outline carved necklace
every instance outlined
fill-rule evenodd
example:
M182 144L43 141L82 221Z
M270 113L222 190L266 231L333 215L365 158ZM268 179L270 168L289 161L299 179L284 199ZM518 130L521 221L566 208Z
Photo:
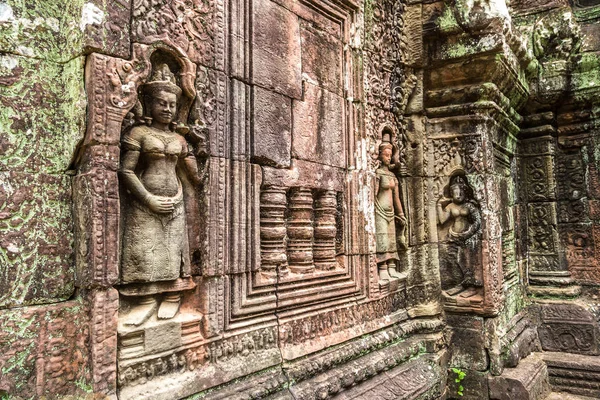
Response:
M151 131L150 134L153 137L158 139L166 146L170 143L177 139L176 135L171 135L167 136Z

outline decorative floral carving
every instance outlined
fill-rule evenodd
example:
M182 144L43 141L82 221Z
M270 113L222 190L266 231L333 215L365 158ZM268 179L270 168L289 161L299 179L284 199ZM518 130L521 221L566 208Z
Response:
M406 6L401 0L385 0L380 2L374 2L370 35L367 67L365 72L366 100L370 106L367 110L366 123L374 128L369 132L379 132L380 126L394 124L398 134L393 134L393 141L398 145L401 164L406 162L404 157L406 140L404 115L408 102L416 87L417 79L413 69L407 66L408 50L407 36L404 31L405 27L404 15ZM392 115L384 115L389 111Z
M533 47L536 58L542 62L557 60L569 60L579 49L582 42L580 29L571 12L565 11L565 9L558 9L547 13L535 24L533 36Z
M214 18L214 2L210 0L134 0L132 8L133 13L132 32L133 36L132 40L144 43L152 43L160 40L167 41L172 45L178 47L192 59L205 65L212 66L215 51L213 22Z
M480 145L480 139L476 137L462 137L464 138L442 139L433 139L433 149L434 153L433 158L435 160L434 169L435 175L451 175L457 166L464 169L467 173L479 173L483 172L483 152Z

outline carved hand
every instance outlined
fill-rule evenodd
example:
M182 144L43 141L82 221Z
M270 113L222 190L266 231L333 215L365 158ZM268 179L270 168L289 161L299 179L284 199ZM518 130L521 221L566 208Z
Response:
M168 198L158 196L150 195L147 199L147 205L150 210L156 213L163 214L172 212L174 209L174 204L172 200Z
M401 216L396 215L396 218L399 222L401 226L405 226L407 223L407 218L403 215L399 215Z
M442 197L438 200L437 204L438 206L445 207L452 202L452 199L447 197Z

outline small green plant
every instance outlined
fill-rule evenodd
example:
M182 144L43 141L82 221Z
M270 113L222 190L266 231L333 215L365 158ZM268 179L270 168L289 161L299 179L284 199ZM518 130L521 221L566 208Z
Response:
M456 368L451 369L456 375L455 381L458 385L457 393L460 397L464 395L464 388L462 384L461 386L461 382L465 379L466 375L466 373L460 369Z

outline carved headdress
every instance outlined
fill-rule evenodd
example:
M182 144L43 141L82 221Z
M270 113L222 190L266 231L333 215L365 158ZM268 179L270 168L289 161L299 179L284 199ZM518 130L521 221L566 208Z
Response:
M451 179L450 184L450 188L457 186L463 189L464 189L469 186L464 176L460 175L456 175Z
M174 94L179 98L182 92L181 88L177 84L176 78L167 64L164 63L159 65L153 72L148 82L141 87L143 96L155 96L159 91L163 91Z
M385 127L382 133L382 140L378 148L378 155L377 159L379 160L384 150L389 149L392 151L392 157L391 162L390 169L394 169L398 167L399 163L399 155L398 146L393 143L391 128Z

